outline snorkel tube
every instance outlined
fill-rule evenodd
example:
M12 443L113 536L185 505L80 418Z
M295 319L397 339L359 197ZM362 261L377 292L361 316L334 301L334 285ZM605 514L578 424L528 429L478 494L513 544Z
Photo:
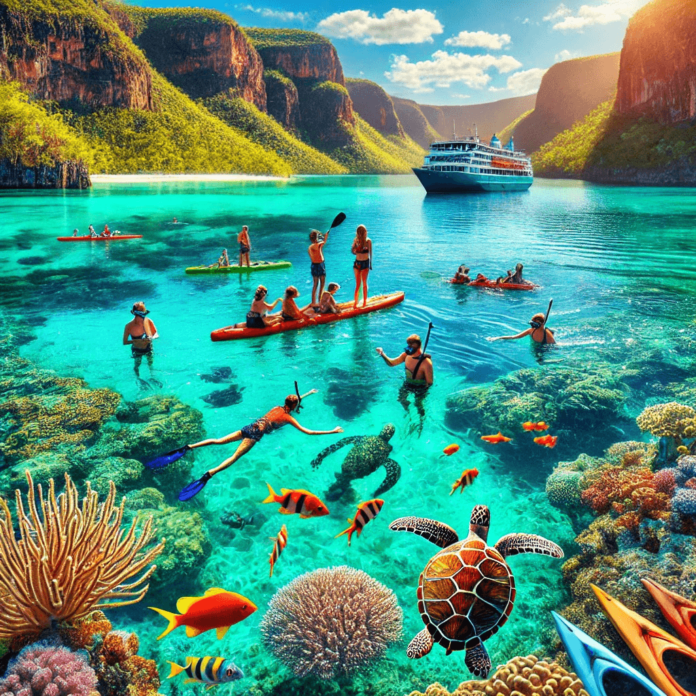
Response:
M295 390L298 400L298 404L295 410L298 414L300 413L301 409L301 404L302 398L300 392L299 393L298 383L296 380L294 383Z
M412 373L412 379L416 380L418 371L423 361L428 357L426 351L429 340L433 326L432 322L429 322L428 329L425 341L423 345L421 356L419 357L415 367Z
M550 300L547 311L545 316L544 325L546 327L552 306L553 302L553 299L550 299Z

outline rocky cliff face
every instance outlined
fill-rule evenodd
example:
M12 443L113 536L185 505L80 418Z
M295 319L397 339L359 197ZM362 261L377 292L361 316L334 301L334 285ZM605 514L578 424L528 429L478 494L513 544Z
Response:
M395 111L394 103L391 98L382 87L368 80L354 79L347 79L346 85L355 110L368 124L384 135L393 135L404 138L404 130Z
M85 164L68 161L51 166L27 167L21 164L14 163L2 158L0 162L0 189L85 189L91 187L91 181Z
M94 9L105 17L103 22L73 18L32 17L0 5L0 72L19 82L40 99L53 100L61 103L80 102L92 108L119 107L148 110L152 108L152 93L151 78L146 62L136 54L123 49L123 43L128 41L115 24L110 28L107 14L99 9Z
M559 133L569 128L576 122L582 119L601 103L612 97L616 87L619 69L619 52L592 57L576 59L555 64L544 74L536 100L533 112L519 123L514 132L516 146L530 153L538 150L541 145L551 141Z
M134 41L142 49L153 66L173 83L193 98L206 98L233 88L239 96L262 110L266 111L266 90L263 78L263 64L260 57L243 32L232 19L218 12L203 10L161 10L136 8L126 10L135 29ZM124 30L129 31L129 26L125 23Z
M345 80L343 70L337 53L333 45L327 42L308 45L288 45L262 46L258 49L266 69L274 69L279 70L292 79L308 79L333 82L345 86Z
M351 140L352 134L351 127L355 126L355 119L352 103L347 90L344 86L331 81L319 82L312 80L299 80L297 85L301 115L302 132L309 142L320 149L328 150L343 146Z
M625 36L621 57L616 104L616 109L620 114L634 116L647 116L664 124L677 123L696 117L696 5L686 0L655 0L638 11L631 19Z
M297 88L293 82L277 71L268 70L263 73L266 86L267 100L267 112L288 130L294 133L298 133L300 129L300 116L299 97Z

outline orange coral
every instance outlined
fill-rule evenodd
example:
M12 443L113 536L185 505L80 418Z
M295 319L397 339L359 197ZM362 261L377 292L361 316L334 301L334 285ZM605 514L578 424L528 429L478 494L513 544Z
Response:
M626 505L631 499L633 492L642 488L651 488L653 473L647 468L634 469L625 469L621 467L612 467L605 470L601 475L598 480L582 493L582 502L587 505L598 514L605 514L611 510L613 502Z
M95 643L95 639L102 639L112 631L112 624L101 611L93 611L86 617L70 622L64 622L59 627L59 634L63 642L73 650L91 649Z

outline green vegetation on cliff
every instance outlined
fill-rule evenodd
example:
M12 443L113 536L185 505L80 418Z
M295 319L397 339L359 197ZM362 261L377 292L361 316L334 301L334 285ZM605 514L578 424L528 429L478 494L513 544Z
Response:
M533 113L534 109L530 109L520 115L501 131L497 134L499 139L500 139L501 143L505 144L509 141L510 137L514 137L515 130L520 123L528 116Z
M273 47L286 47L320 45L332 45L328 39L317 33L303 30L291 29L272 29L252 27L245 27L244 31L258 50Z
M268 150L276 153L291 165L294 173L303 174L336 174L347 173L347 169L320 152L299 140L289 133L271 117L243 99L226 94L219 94L214 97L203 100L203 104L212 114L235 129L240 129L247 138Z
M216 25L225 24L237 27L237 23L230 16L218 11L210 9L186 7L180 8L153 8L136 6L124 3L110 2L106 6L124 12L128 17L139 34L147 28L154 31L173 28L185 30L198 27L202 24L211 24Z

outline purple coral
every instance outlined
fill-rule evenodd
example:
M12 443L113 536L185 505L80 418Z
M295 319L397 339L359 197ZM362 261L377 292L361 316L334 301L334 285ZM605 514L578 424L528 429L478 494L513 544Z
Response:
M675 474L677 470L674 468L668 468L657 471L653 477L652 484L655 490L660 493L664 493L671 497L676 487L676 483Z
M686 481L692 478L696 477L696 456L690 455L679 457L675 471L675 478L677 485L681 487L685 485Z
M0 694L13 694L17 696L90 696L96 694L97 677L84 656L48 641L43 641L26 646L9 665L4 679L0 681Z
M696 490L688 488L678 488L672 500L672 511L685 515L696 515Z

